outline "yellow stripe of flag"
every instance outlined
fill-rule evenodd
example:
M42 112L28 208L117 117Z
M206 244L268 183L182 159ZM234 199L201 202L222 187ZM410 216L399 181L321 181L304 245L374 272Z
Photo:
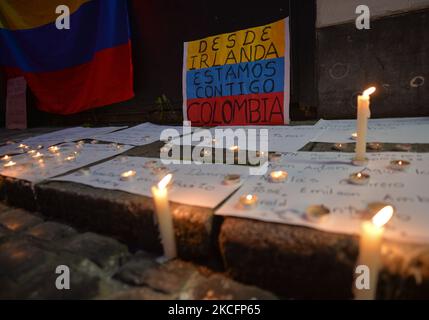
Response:
M12 30L32 29L54 22L60 14L56 14L56 8L60 5L68 5L71 14L75 12L85 3L92 0L44 0L40 1L26 0L0 0L0 28L4 28Z
M210 37L194 41L188 42L187 63L187 70L194 69L200 69L223 65L257 61L257 60L279 58L285 56L285 20L281 20L271 24Z

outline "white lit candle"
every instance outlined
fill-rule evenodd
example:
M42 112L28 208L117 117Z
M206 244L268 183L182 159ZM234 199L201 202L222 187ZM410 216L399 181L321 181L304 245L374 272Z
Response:
M371 221L366 221L362 223L361 228L359 252L359 256L357 266L363 265L368 267L369 271L369 289L358 289L354 286L355 299L360 300L375 300L378 280L378 275L382 265L381 260L381 247L384 230L383 226L392 218L395 209L389 205L385 206L374 215Z
M176 246L174 229L172 216L169 205L167 189L167 185L169 184L172 178L172 174L167 174L157 185L152 187L152 195L153 195L156 213L164 252L164 256L168 259L171 259L177 256L177 251Z
M0 159L3 161L10 161L11 157L9 155L6 155Z
M32 154L32 158L37 159L38 159L43 157L43 154L39 152L35 153L33 156Z
M366 141L368 125L368 118L370 118L370 95L376 91L376 87L371 87L363 92L363 94L358 96L357 126L356 148L355 150L356 152L354 160L357 163L362 163L366 161Z

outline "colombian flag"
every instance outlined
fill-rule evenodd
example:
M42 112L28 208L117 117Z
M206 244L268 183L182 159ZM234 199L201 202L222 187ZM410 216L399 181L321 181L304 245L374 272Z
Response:
M127 0L0 0L0 65L5 71L7 77L24 76L36 99L37 107L43 111L60 114L69 114L130 99L134 96L133 87L133 72L131 54L131 46ZM66 5L70 11L70 29L57 29L56 20L61 15L55 12L59 5Z

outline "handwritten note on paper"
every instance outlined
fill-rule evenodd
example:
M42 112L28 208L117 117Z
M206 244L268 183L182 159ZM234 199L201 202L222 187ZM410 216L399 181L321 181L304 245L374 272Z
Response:
M255 151L260 150L261 133L265 130L268 132L268 150L276 152L292 152L297 151L303 147L309 142L317 138L322 130L313 126L246 126L244 127L238 126L232 127L218 127L204 130L209 130L211 136L206 139L199 139L202 134L203 130L198 131L195 135L195 140L190 143L193 145L199 145L203 147L211 147L228 149L234 145L238 145L241 150L246 150ZM190 140L180 139L176 139L171 142L177 144L189 144ZM230 133L223 131L226 133L219 138L220 131L218 134L218 138L216 138L216 130L233 130ZM242 136L240 131L244 132L245 136L245 142L236 138ZM233 140L222 138L225 136L234 136L237 137Z
M139 125L123 130L107 134L99 134L96 138L102 141L106 141L113 142L138 146L146 145L160 140L162 132L169 129L176 130L181 136L183 133L183 126L170 126L158 125L150 123L144 123ZM197 128L192 128L193 131Z
M83 139L93 139L97 135L108 133L125 128L127 127L100 127L96 128L82 127L73 127L40 135L23 140L22 143L31 147L35 147L38 145L43 145L45 148L59 143L76 141Z
M386 153L374 154L367 167L357 167L350 165L346 154L330 153L292 153L287 155L278 162L272 165L271 170L286 170L289 174L287 181L280 183L271 183L268 175L257 180L253 179L248 182L219 209L215 214L245 217L259 220L311 227L325 231L352 234L358 233L361 220L361 212L371 202L384 202L394 205L397 211L392 221L387 227L386 237L402 241L429 242L429 236L427 232L429 225L429 217L427 213L429 198L426 191L429 186L429 156L425 154L395 153ZM305 211L308 206L322 204L331 210L329 217L326 221L318 223L312 222L306 218ZM238 204L240 195L249 194L256 194L259 198L259 205L252 209L243 210ZM362 171L371 175L368 185L353 185L348 182L349 174ZM406 171L396 171L389 168L389 164L391 159L401 159L411 161L411 167Z
M51 178L88 165L95 162L120 154L133 147L125 145L99 144L87 144L65 143L57 146L59 149L55 152L51 152L47 150L40 150L30 154L27 153L14 156L10 159L2 163L0 175L17 178L22 180L26 180L35 183Z
M24 77L20 77L16 78L10 79L7 82L6 114L6 129L25 129L27 126L27 109L26 99L27 87L27 83Z
M53 180L68 181L89 185L94 187L115 190L119 190L151 197L151 187L159 182L166 174L173 173L173 181L169 191L169 199L174 202L210 208L215 208L241 185L241 182L247 178L249 171L247 167L241 166L229 166L217 164L185 164L164 166L159 159L139 157L118 157L114 159L92 167L89 173L85 174L77 172L64 176L56 178ZM224 177L229 174L238 174L241 178L239 183L224 184ZM121 179L121 174L131 170L135 171L135 175L129 179Z
M429 130L429 117L423 117L421 118L405 118L369 119L368 124L368 134L367 141L371 142L402 143L429 143L429 138L428 134ZM338 142L353 142L350 135L356 131L356 120L320 120L315 126L325 131L313 141L322 142L329 142L333 143Z

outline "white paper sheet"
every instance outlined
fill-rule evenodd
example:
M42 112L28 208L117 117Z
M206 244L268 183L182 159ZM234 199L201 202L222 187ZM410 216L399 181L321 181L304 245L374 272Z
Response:
M256 151L261 150L261 130L267 130L268 134L268 151L281 152L292 152L297 151L321 134L322 130L313 126L244 126L246 127L237 126L235 127L219 127L208 129L202 129L195 133L192 140L188 139L175 139L171 142L177 145L198 145L204 147L211 147L228 149L234 145L237 145L242 150ZM234 131L236 137L242 136L238 131L244 132L245 136L245 140L233 139L225 139L216 138L216 130L227 130L229 129L233 130L228 134L234 137ZM203 130L208 130L210 133L210 137L202 138Z
M139 157L121 157L121 156L107 162L91 167L90 173L84 174L80 172L73 173L69 175L58 177L54 180L77 182L99 188L115 190L120 190L132 193L151 197L151 187L156 184L168 173L173 173L173 181L168 193L170 201L179 203L204 207L209 208L215 208L242 184L225 185L223 181L226 174L239 174L243 182L248 176L249 168L242 166L229 166L217 164L206 164L200 165L192 164L170 165L166 168L159 159ZM132 179L125 181L121 180L121 173L125 172L133 169L137 173ZM156 162L151 169L147 166L154 161Z
M101 127L97 128L79 127L73 127L40 135L23 140L22 143L31 147L34 148L40 144L46 148L50 146L65 142L70 142L79 140L84 139L93 139L97 135L108 133L118 130L126 128L127 127Z
M375 119L369 119L368 124L368 131L367 142L373 142L400 143L429 143L429 117L423 117L421 118L397 118ZM321 119L315 126L321 129L325 129L324 132L313 140L320 142L340 143L353 142L350 135L356 131L356 120L325 120Z
M266 221L306 226L330 232L350 234L358 234L361 221L358 212L364 210L369 202L384 202L394 205L397 211L393 219L386 227L386 238L409 242L429 242L429 217L428 213L429 203L428 189L429 185L429 155L408 153L389 153L371 154L369 163L367 167L357 167L350 164L351 155L332 153L312 153L302 152L285 155L280 161L272 165L271 170L285 169L289 174L287 181L282 183L271 183L268 178L268 174L264 177L251 179L216 212L216 214L243 217ZM330 217L325 222L317 223L306 220L305 211L308 206L322 204L331 209ZM249 194L256 194L259 198L259 204L256 208L248 210L243 209L238 206L240 195ZM371 176L369 184L365 186L351 185L347 180L350 174L363 170ZM389 162L394 159L411 160L411 167L406 171L395 171L389 168Z
M14 156L8 161L2 161L0 175L17 178L35 183L51 178L88 165L95 162L120 154L128 150L133 147L127 145L105 144L84 144L80 146L75 143L65 143L57 146L60 148L58 153L54 154L45 149L37 151L44 156L36 159L32 157L33 155L27 153ZM12 160L16 165L8 167L3 166ZM38 162L40 158L44 162Z
M169 126L159 125L153 124L148 122L123 130L106 134L101 134L96 136L97 140L106 141L138 146L146 145L160 140L162 132L169 129L172 130L176 130L181 136L183 133L183 126ZM198 128L192 128L192 130L196 130Z

